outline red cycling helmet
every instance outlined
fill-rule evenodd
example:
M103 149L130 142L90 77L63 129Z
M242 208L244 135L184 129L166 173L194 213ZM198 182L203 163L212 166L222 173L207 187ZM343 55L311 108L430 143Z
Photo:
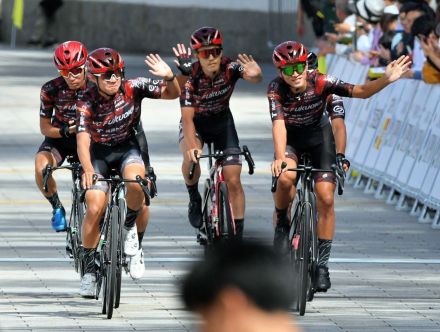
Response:
M104 73L108 71L115 71L119 69L122 70L124 69L124 62L122 58L118 52L110 48L100 48L91 52L88 57L88 69L91 74L100 74Z
M307 62L308 52L304 45L298 42L292 41L287 41L282 43L275 47L272 57L274 65L278 68L282 68L288 64L293 64L299 62Z
M196 50L204 46L212 46L210 45L218 46L222 46L222 36L221 32L217 29L212 27L202 27L193 32L190 43L193 50Z
M87 50L84 45L80 42L76 41L66 41L58 46L55 50L53 59L56 67L60 70L70 70L74 68L79 67L85 64L87 57Z

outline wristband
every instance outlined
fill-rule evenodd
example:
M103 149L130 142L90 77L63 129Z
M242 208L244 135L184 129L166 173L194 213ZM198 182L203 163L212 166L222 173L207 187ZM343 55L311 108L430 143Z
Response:
M169 82L173 81L176 77L176 74L173 73L173 76L169 79L164 78L164 81Z

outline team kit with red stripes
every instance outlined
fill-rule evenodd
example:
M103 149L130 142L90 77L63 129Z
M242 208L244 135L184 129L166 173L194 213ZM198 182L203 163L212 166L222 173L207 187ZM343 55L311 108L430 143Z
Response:
M55 180L50 176L48 192L43 192L40 172L48 165L61 165L68 155L80 161L83 169L82 185L85 190L86 211L83 222L82 239L85 274L81 279L80 294L87 298L95 297L96 277L95 255L99 239L99 226L108 198L108 185L95 179L107 178L113 168L125 179L133 179L146 173L142 149L136 133L141 117L141 104L144 99L180 99L181 117L178 142L182 155L182 176L189 194L188 217L191 226L197 229L202 226L202 201L199 189L200 168L196 155L201 153L205 143L212 143L215 150L240 151L238 135L229 103L238 79L257 84L262 81L262 70L251 55L239 54L235 61L223 54L223 35L217 28L203 27L194 31L190 38L190 49L179 43L173 49L179 71L178 75L156 54L147 55L144 62L152 74L159 78L141 77L130 79L125 78L125 62L118 51L108 48L99 48L89 54L82 42L68 41L59 45L54 52L54 62L60 76L44 84L41 90L40 125L44 140L35 156L35 172L37 186L53 207L52 227L57 231L65 231L67 227L64 208L58 197ZM285 255L289 245L290 217L289 206L294 198L297 180L295 172L285 172L283 164L290 168L296 168L303 153L309 153L314 167L328 169L339 160L349 165L342 153L337 156L332 126L333 119L344 119L345 113L341 97L367 98L399 78L407 69L409 61L405 56L388 66L383 78L360 85L352 85L308 67L308 51L300 42L288 41L276 46L271 57L278 73L266 89L272 127L274 151L271 174L279 178L278 188L273 195L275 216L274 247L278 255ZM319 266L316 279L318 291L326 291L331 287L328 265L335 224L334 206L335 176L330 173L316 175L314 179L318 213ZM126 254L132 257L129 271L133 279L141 278L145 270L142 243L149 215L142 191L138 185L127 185L127 207L125 244ZM244 191L240 182L241 160L238 156L227 160L222 167L228 189L235 223L237 240L242 240L245 220ZM190 162L196 164L195 176L190 179L184 170L189 169Z

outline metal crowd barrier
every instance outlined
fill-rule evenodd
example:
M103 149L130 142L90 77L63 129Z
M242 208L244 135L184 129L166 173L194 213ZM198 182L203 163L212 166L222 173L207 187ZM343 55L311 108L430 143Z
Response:
M352 163L354 170L349 177L354 186L374 195L377 199L386 199L387 203L395 205L397 210L408 210L412 215L417 216L420 223L431 223L433 229L440 229L440 85L429 85L420 80L401 79L367 100L344 98L346 109L347 143L346 155ZM353 63L344 57L333 56L328 58L328 73L350 83L363 83L367 75L368 67L357 63Z

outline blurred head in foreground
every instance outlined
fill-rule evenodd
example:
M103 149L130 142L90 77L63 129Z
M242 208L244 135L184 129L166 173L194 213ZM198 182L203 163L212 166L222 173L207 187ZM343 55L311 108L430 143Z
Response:
M182 285L182 299L188 309L200 315L203 321L202 330L206 332L229 331L278 331L294 332L298 331L294 324L291 316L288 311L294 299L290 268L271 248L255 243L238 242L230 244L219 246L207 254L203 261L196 263L184 279Z

